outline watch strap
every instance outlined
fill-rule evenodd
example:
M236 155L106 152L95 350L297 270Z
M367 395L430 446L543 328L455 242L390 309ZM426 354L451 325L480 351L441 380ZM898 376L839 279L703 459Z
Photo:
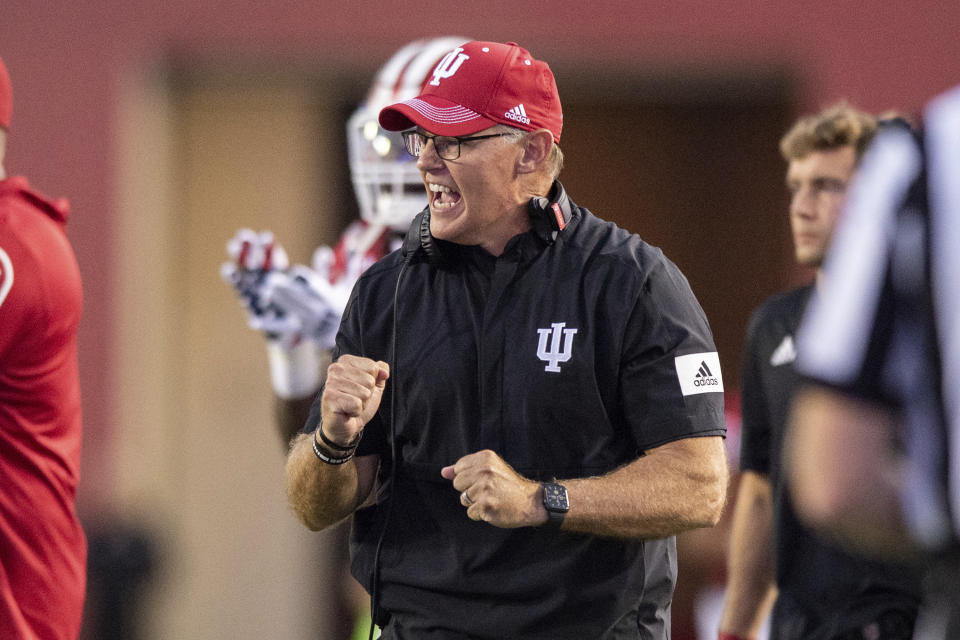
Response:
M547 510L548 519L545 525L547 528L552 529L559 530L562 526L565 516L565 512L555 511L548 509Z

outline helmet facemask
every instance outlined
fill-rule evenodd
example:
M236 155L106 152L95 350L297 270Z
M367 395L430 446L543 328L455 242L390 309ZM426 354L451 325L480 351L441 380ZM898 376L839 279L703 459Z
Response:
M378 116L381 109L395 102L415 98L438 63L449 51L470 39L452 36L420 40L409 43L396 52L378 72L364 102L353 114L347 123L347 142L351 174L362 219L369 224L387 227L404 232L413 218L427 203L427 195L415 159L406 152L399 132L389 132L379 127Z
M427 199L422 179L414 158L405 151L399 132L389 132L379 127L376 114L362 105L349 119L347 127L347 138L351 175L358 202L361 218L368 223L392 228L398 231L405 231L413 216L426 205Z

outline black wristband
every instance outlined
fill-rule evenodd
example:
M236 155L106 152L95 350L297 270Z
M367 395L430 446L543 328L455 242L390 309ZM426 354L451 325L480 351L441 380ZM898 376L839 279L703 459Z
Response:
M328 438L322 430L322 421L315 431L315 442L317 434L324 445L336 451L353 452L358 446L363 432L358 433L349 444L345 446L337 444Z
M353 451L344 456L338 456L324 447L314 438L313 445L313 450L318 459L327 464L336 465L340 465L345 463L354 457Z

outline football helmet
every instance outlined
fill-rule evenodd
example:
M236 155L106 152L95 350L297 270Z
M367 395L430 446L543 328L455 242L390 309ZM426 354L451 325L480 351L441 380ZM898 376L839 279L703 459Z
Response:
M399 49L378 72L365 100L351 116L347 125L347 143L351 174L362 219L368 223L404 232L414 216L426 203L425 189L414 158L406 153L399 132L388 132L378 125L379 110L391 104L416 97L428 76L446 53L471 39L449 36L414 41Z

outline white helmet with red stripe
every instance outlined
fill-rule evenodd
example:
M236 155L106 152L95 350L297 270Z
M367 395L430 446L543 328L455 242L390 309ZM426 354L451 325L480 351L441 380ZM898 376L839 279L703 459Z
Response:
M387 226L399 231L405 230L414 216L426 203L426 196L420 174L416 167L416 160L406 153L399 133L383 130L378 123L379 112L384 107L416 96L429 75L443 56L456 47L471 39L449 36L411 42L397 51L379 71L365 101L352 115L347 124L347 139L351 173L362 219L370 224Z

